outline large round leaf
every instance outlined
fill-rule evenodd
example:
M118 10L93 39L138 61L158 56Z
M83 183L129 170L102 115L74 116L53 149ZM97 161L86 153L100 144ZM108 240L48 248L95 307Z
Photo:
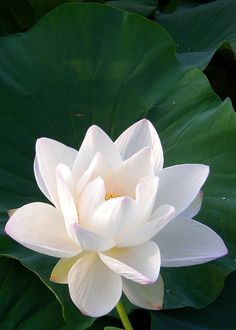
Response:
M167 30L176 42L177 54L179 60L183 65L190 66L195 66L204 69L207 65L216 51L221 47L231 48L236 53L236 19L235 21L236 4L236 0L220 0L211 2L211 3L182 10L178 10L172 14L157 16L156 21L167 29Z
M214 329L218 330L227 329L236 329L236 320L235 316L236 304L236 273L234 272L226 280L224 289L217 299L210 305L203 309L197 310L190 308L184 308L180 310L167 311L159 312L152 312L152 330L158 329L161 330L167 330L171 329L180 330L207 330Z
M18 32L24 31L30 28L41 17L45 15L50 11L60 5L67 3L77 3L90 2L105 3L108 5L139 14L147 17L155 12L157 5L156 0L134 0L136 1L128 0L91 0L93 1L85 0L16 0L1 0L0 5L0 36Z
M53 294L48 290L46 288L36 275L28 271L14 259L0 258L1 265L0 270L0 298L1 302L0 317L0 328L6 330L18 329L25 330L41 330L42 328L45 330L58 330L63 328L63 330L70 330L71 328L66 326L61 314L61 307ZM52 314L55 317L51 318ZM50 322L45 321L50 319Z
M38 137L46 136L78 148L87 129L93 123L98 124L114 138L132 123L143 117L149 118L159 131L165 152L165 165L197 162L211 165L211 175L205 187L205 198L199 219L213 228L224 238L231 255L217 262L202 266L174 269L162 269L166 288L165 307L196 306L204 306L215 298L222 287L225 276L235 268L235 228L236 200L235 149L236 120L229 99L222 103L212 91L205 76L196 69L188 70L181 67L175 57L175 45L166 32L158 25L141 17L101 5L91 4L60 6L46 16L29 32L9 37L0 39L0 151L3 156L0 161L0 206L2 210L15 208L32 201L44 199L36 186L32 169L35 142ZM67 291L62 285L56 285L48 282L47 278L53 266L51 259L31 252L25 258L25 249L19 249L17 244L7 239L7 244L1 246L5 254L14 256L37 273L58 296L64 308L65 316L70 314L73 324L79 324L81 315L74 317L75 308L70 302Z
M107 3L105 4L112 6L116 8L118 8L131 12L147 17L155 12L157 5L157 1L153 0L138 0L134 1L126 0L109 0L105 2Z

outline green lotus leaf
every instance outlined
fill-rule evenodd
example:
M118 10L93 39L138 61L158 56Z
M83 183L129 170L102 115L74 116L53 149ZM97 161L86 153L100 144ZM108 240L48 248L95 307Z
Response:
M165 156L165 166L183 163L203 163L211 166L211 174L204 188L204 197L203 208L197 219L213 228L224 240L229 250L229 255L215 262L200 266L173 269L169 268L162 269L166 292L165 301L165 308L176 308L184 306L202 307L213 301L222 288L226 275L235 269L236 248L235 244L236 186L235 164L236 158L236 119L229 99L222 103L212 90L205 76L197 69L189 69L181 67L175 57L175 44L162 27L138 15L128 13L104 5L94 4L69 4L58 7L40 20L30 31L6 37L0 38L0 151L3 156L0 160L0 210L5 210L17 208L32 201L45 201L36 184L33 174L34 146L37 138L44 136L58 140L75 148L79 147L86 131L90 125L95 123L103 128L112 138L116 138L124 129L141 118L145 117L151 120L160 134ZM93 320L81 316L69 298L67 286L52 284L48 279L53 266L57 260L33 252L20 247L2 232L0 240L0 253L17 258L24 265L35 272L55 294L63 306L65 320L72 326L81 329L91 324Z
M167 15L156 16L156 21L164 27L168 31L175 41L176 43L177 56L180 63L186 66L196 66L202 69L204 69L210 61L217 49L222 48L231 49L235 55L236 49L236 19L235 21L236 3L234 0L218 0L203 5L176 11Z
M158 329L165 330L174 329L178 330L213 329L236 329L235 309L236 311L236 273L234 272L226 280L224 289L217 299L211 304L205 308L200 310L196 310L189 308L184 308L179 310L158 312L152 312L152 329Z
M68 330L72 329L66 325L61 313L61 307L54 295L48 290L46 288L36 275L31 272L26 270L18 261L11 259L1 257L0 260L1 265L0 270L0 279L1 283L0 292L1 307L0 312L0 328L6 330L18 329L25 330L42 330L40 329L49 330L55 329L62 330ZM50 322L45 322L46 320L50 320Z
M147 17L155 12L158 3L154 0L107 0L109 1L103 0L46 0L1 0L0 5L0 36L18 32L21 32L26 30L33 26L39 18L45 15L52 10L58 6L68 3L81 3L88 2L105 3L110 6L122 9L127 11L136 13L141 15Z
M157 6L157 2L154 0L138 0L134 1L130 0L109 0L105 2L107 3L106 4L114 7L117 8L125 10L129 12L131 12L147 17L152 14L154 14Z

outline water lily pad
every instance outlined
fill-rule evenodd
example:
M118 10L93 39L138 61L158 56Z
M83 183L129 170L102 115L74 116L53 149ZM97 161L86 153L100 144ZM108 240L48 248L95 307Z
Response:
M45 200L36 185L33 175L34 144L38 137L46 136L78 148L87 129L91 124L96 123L115 139L124 129L142 117L149 118L160 133L164 149L166 166L181 163L205 163L211 166L211 175L204 189L204 204L198 219L214 228L223 238L229 249L230 255L216 262L201 266L162 270L166 288L165 307L174 308L185 306L203 307L213 300L222 288L225 276L235 268L236 250L234 233L236 228L236 176L235 171L236 151L236 120L230 101L221 102L211 89L205 76L198 69L187 69L180 66L175 57L175 44L163 28L143 17L98 4L73 4L60 6L44 17L28 32L0 39L0 151L3 156L0 160L0 210L14 209L32 201ZM55 260L32 252L22 248L2 234L0 240L0 253L13 256L38 274L56 295L63 306L65 319L74 326L89 323L71 303L66 286L53 284L47 280Z
M232 49L235 54L236 50L236 19L235 21L236 3L234 0L218 0L203 5L176 11L168 15L157 16L156 21L164 27L170 34L176 42L177 57L182 64L188 66L196 66L202 69L204 69L210 61L216 50L220 48L220 47Z

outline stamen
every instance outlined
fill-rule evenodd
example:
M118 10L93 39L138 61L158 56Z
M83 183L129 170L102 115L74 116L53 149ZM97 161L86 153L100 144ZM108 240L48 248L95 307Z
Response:
M105 201L110 200L108 199L120 197L120 195L115 193L107 193L105 196Z

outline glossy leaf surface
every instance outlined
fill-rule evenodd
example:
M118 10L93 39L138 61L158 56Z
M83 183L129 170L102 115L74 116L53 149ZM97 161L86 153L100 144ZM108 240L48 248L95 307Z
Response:
M176 42L177 57L182 64L186 66L196 66L202 69L204 69L207 65L216 51L219 47L230 49L235 53L236 51L236 19L235 21L236 3L234 0L219 0L198 6L176 11L167 15L157 15L156 22L162 25L170 34Z

